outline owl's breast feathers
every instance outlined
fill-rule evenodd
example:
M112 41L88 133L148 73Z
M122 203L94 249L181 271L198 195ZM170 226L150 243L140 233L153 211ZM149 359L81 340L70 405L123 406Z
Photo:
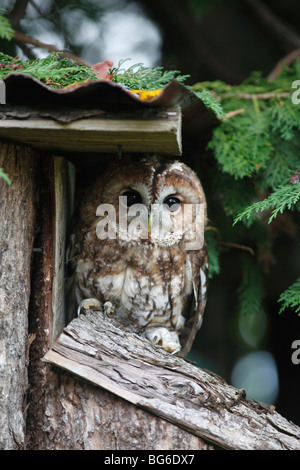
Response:
M200 251L185 251L182 244L176 244L167 248L149 244L139 245L140 246L121 244L117 240L101 241L93 242L88 231L76 261L76 296L78 302L89 297L97 298L103 302L112 301L116 306L116 315L136 332L141 333L145 328L162 326L181 333L181 343L183 349L185 343L190 344L200 326L204 308L206 295L207 269L207 257L205 245ZM90 245L89 251L85 243Z

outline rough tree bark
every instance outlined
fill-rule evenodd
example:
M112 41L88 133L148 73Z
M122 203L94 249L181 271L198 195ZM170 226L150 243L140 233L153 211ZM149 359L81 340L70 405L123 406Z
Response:
M43 433L42 424L45 411L45 396L48 389L48 374L40 359L50 347L53 330L53 317L52 304L54 269L55 253L55 194L54 171L54 162L52 156L42 157L39 179L39 203L37 208L38 216L35 243L38 250L34 255L32 266L32 278L31 301L29 307L29 332L33 339L29 352L29 359L28 370L29 384L27 396L26 439L25 448L29 449L42 439Z
M4 179L0 179L0 449L18 449L24 447L25 439L25 398L27 386L27 371L28 349L31 341L28 335L28 309L30 294L31 255L34 237L35 203L36 188L35 175L37 164L37 156L34 151L26 147L12 144L0 143L0 168L4 169L12 181L12 186L8 185Z
M36 449L59 450L173 450L213 450L215 447L206 441L175 425L130 403L125 400L86 381L53 367L48 371L48 390L46 390L46 400L47 404L43 422L43 430L42 439L32 448Z
M63 404L64 410L63 414L54 406L48 408L47 426L51 433L50 441L54 448L61 443L61 436L57 437L57 430L68 429L68 436L75 436L79 429L81 437L91 431L87 442L103 447L105 442L110 442L112 435L122 439L126 449L132 449L131 444L126 438L128 429L134 422L131 417L139 411L131 409L133 405L167 421L178 427L177 435L184 430L194 436L193 446L196 436L204 443L210 442L216 448L247 450L267 450L300 449L300 428L289 422L277 413L274 408L247 399L244 390L237 390L211 372L200 369L184 359L174 356L151 344L145 339L127 330L114 319L104 319L101 311L94 312L90 311L71 321L43 359L111 392L112 402L105 400L105 407L98 417L99 427L95 426L95 409L102 410L95 406L97 394L95 389L91 397L84 396L85 385L79 394L74 391L74 383L58 388L56 403ZM128 409L130 415L125 427L120 419L107 427L109 409L115 401L112 394L117 395L132 404L123 407L125 415ZM77 411L81 409L80 417L84 417L84 423L73 420L74 401ZM153 449L152 443L146 441L147 449ZM160 444L169 435L159 436ZM174 442L168 442L170 448L174 450Z

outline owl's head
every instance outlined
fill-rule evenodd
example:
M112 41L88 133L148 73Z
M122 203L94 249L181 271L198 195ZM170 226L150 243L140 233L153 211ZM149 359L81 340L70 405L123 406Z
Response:
M96 187L98 207L97 214L101 219L97 226L97 234L99 238L109 232L111 237L115 231L116 236L125 242L162 245L171 245L184 242L192 243L199 235L203 241L204 226L206 221L206 202L202 186L196 174L186 165L178 161L172 161L155 156L126 165L119 165L107 170ZM110 222L110 228L105 227L105 222ZM111 213L107 214L111 206Z

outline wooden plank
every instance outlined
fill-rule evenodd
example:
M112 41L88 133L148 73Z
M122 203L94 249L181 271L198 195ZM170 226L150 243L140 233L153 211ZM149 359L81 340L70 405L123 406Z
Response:
M169 354L157 347L152 346L148 341L121 327L115 318L104 318L101 311L94 312L88 311L72 321L64 330L49 352L44 357L44 361L51 363L109 391L133 404L167 420L201 438L228 449L300 449L300 429L275 412L274 408L246 399L244 390L237 390L216 375L198 368L183 359Z
M55 210L54 233L55 237L54 250L54 270L53 277L52 300L53 322L51 339L52 343L56 340L66 323L65 300L65 255L67 239L67 229L73 210L74 197L75 169L72 164L62 157L53 156L54 172L54 182Z
M106 119L106 117L81 119L68 123L63 123L50 119L0 119L0 138L27 144L39 150L45 150L57 152L79 152L116 153L120 150L124 152L155 152L177 156L181 155L182 150L181 137L181 113L180 108L174 108L155 118L136 119L133 112L130 118L118 119L112 118Z

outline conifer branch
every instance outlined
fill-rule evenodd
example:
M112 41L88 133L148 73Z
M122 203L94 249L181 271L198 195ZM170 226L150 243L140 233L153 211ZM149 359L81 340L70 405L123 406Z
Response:
M279 298L279 303L283 304L282 305L279 311L279 315L281 313L288 308L290 308L294 309L296 314L297 313L300 317L300 278L298 278L298 280L293 284L285 291L283 292Z
M256 264L248 256L244 261L242 268L242 279L237 291L238 301L238 309L241 315L257 315L264 311L263 306L264 290L262 277L260 272Z
M220 245L235 248L242 250L248 251L250 254L254 256L255 252L254 251L251 247L244 245L243 245L236 243L231 242L219 241Z
M278 213L282 213L286 209L291 210L293 206L297 204L300 199L300 184L298 183L294 185L290 184L280 186L264 200L256 202L249 206L235 218L234 225L238 222L244 219L249 219L253 214L257 214L258 212L262 212L273 209L269 218L268 223L271 223L273 219L277 217Z
M266 100L277 98L287 98L290 96L290 92L285 91L287 92L275 92L255 93L235 93L223 95L220 95L219 98L233 98L245 100L259 99Z
M8 19L2 14L6 11L2 9L0 9L0 37L9 41L13 38L14 34L14 31Z

